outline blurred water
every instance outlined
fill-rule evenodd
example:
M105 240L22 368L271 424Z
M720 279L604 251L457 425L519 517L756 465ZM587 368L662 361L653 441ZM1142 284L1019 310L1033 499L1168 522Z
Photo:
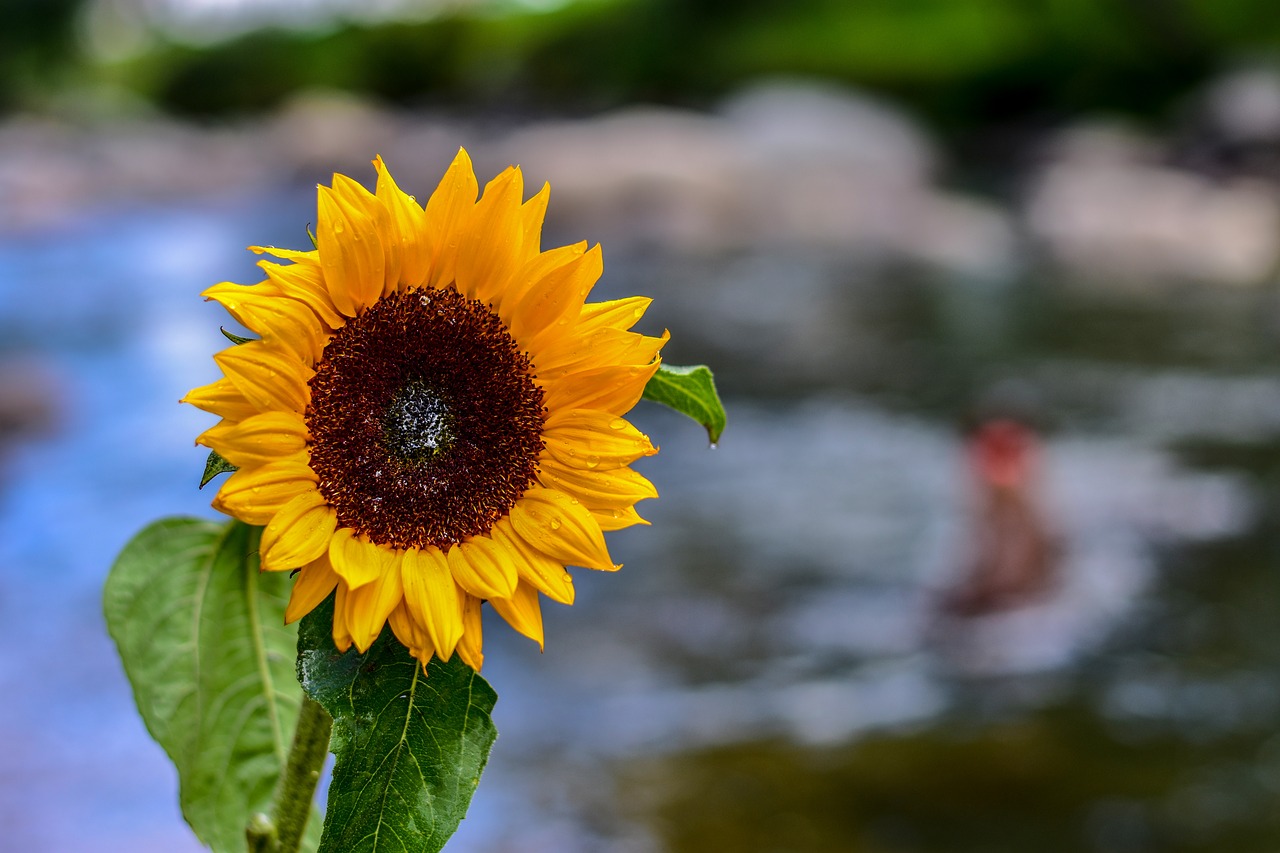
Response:
M644 404L634 418L664 449L641 465L664 496L640 510L654 525L611 536L620 574L577 574L578 605L547 605L547 653L489 621L485 676L497 687L500 742L452 851L702 850L1275 849L1280 829L1266 805L1280 788L1280 752L1271 724L1280 708L1277 631L1264 602L1274 600L1275 494L1280 429L1275 312L1266 293L1193 290L1159 295L1072 290L1048 280L997 285L862 272L843 259L780 251L695 258L615 252L598 297L640 292L658 297L647 323L673 328L672 362L711 361L730 403L730 430L714 452L696 426ZM143 730L100 617L99 589L112 558L133 531L160 514L213 515L195 484L204 457L190 442L210 418L175 401L190 387L212 380L222 314L195 295L215 280L255 281L249 243L303 244L309 195L281 188L187 206L98 209L55 229L0 238L0 354L39 360L65 410L59 430L12 457L0 486L0 615L12 638L0 662L0 833L11 850L197 850L180 819L172 770ZM1045 606L940 632L933 602L962 566L972 514L958 427L983 399L1018 399L1046 426L1042 503L1065 545L1065 590ZM944 804L974 790L969 819Z

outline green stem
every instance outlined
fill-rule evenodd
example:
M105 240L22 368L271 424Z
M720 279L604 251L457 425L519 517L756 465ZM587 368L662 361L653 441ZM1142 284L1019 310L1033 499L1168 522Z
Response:
M269 825L276 837L273 843L267 842L272 853L298 853L313 804L314 796L324 762L329 750L332 719L324 708L304 693L295 735L284 771L277 785L273 799L275 807ZM254 832L251 825L250 840L252 845Z

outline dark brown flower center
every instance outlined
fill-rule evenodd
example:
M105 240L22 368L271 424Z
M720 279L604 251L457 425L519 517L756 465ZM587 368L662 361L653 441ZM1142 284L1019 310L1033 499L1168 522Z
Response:
M318 476L320 492L335 509L340 524L368 535L373 542L397 548L443 546L486 532L505 515L535 479L544 418L543 395L532 379L529 361L492 310L450 288L387 295L333 335L316 368L306 420L310 436L310 465Z

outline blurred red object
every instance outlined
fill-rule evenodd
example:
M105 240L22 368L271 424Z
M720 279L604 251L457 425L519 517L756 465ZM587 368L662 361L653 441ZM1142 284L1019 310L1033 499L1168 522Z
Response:
M1006 418L987 421L973 433L966 447L977 491L977 510L972 523L973 553L961 582L946 594L942 606L955 615L976 615L1017 607L1041 597L1050 589L1057 575L1059 549L1040 508L1036 495L1040 446L1036 435L1028 426Z

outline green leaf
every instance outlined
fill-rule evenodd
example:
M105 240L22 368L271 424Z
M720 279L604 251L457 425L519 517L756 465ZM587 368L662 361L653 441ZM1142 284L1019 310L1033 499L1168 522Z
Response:
M296 629L284 625L283 615L291 584L286 573L259 574L257 552L260 529L234 521L223 524L188 518L172 518L149 525L127 545L110 571L104 593L104 612L146 727L177 766L183 815L201 841L218 851L245 851L245 827L256 812L268 812L273 790L289 749L302 695L294 673Z
M682 367L663 364L647 384L643 394L643 398L669 407L691 418L705 427L712 445L718 442L726 424L726 414L715 387L711 370L704 365Z
M223 327L219 327L221 333L234 344L239 345L254 341L257 339L237 335L228 331Z
M200 482L198 487L201 489L210 482L213 478L222 473L238 471L238 467L230 463L215 451L210 451L206 461L206 465Z
M387 627L366 654L337 652L332 639L333 596L302 620L299 639L298 676L308 693L329 711L334 720L332 747L336 760L331 781L320 853L373 853L415 851L434 853L442 848L464 816L497 734L489 715L498 697L489 684L455 654L447 664L433 658L427 674Z

